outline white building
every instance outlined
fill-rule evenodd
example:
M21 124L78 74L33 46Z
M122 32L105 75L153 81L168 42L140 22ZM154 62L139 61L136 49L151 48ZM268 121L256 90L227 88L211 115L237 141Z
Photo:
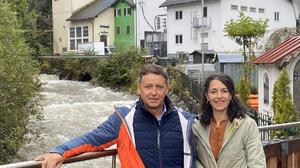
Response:
M167 0L160 6L167 8L167 36L168 56L177 56L180 54L188 54L196 50L201 50L201 45L202 39L200 36L201 31L204 31L204 50L213 50L216 52L241 52L241 46L237 45L234 41L225 36L224 29L224 24L232 19L237 19L241 11L247 16L249 16L254 19L268 20L268 25L267 32L270 33L278 28L287 27L296 27L296 18L293 3L288 0L276 0L276 3L268 0L204 0L203 9L201 0L183 0L177 1L171 0Z

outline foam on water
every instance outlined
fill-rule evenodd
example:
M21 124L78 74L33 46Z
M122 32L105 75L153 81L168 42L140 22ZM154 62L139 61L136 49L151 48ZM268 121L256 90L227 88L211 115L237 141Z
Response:
M89 131L96 127L101 123L107 119L109 115L113 113L115 105L116 106L132 104L137 98L136 96L113 91L109 89L101 87L95 87L86 82L80 82L63 80L59 80L58 77L50 75L41 75L40 79L44 83L43 88L41 93L42 97L41 104L43 107L44 120L38 125L32 125L41 131L41 137L37 142L33 142L24 145L24 146L19 152L23 159L24 160L30 160L38 155L46 152L58 144ZM98 159L85 162L72 164L63 166L64 167L90 167L88 168L99 167L101 162L101 167L111 167L111 157L105 157L107 158Z

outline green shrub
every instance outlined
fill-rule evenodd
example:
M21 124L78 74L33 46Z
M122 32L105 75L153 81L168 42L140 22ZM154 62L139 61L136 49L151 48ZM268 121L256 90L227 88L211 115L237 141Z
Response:
M290 88L290 80L287 72L284 68L280 73L278 80L275 82L273 92L272 101L272 105L271 105L274 115L273 119L276 124L286 123L290 122L294 122L297 120L296 115L296 108L294 103L292 99ZM289 136L300 133L299 132L299 130L294 130L291 129L287 130L282 130L276 131L271 135L274 137Z
M41 116L38 104L38 97L39 85L40 85L38 77L39 72L38 68L38 64L31 59L30 52L23 39L20 33L21 32L19 27L16 15L11 10L7 4L2 2L0 5L0 69L0 135L0 164L9 163L15 156L19 148L25 141L24 135L29 132L35 131L27 127L29 120L29 116L36 117L40 120Z
M106 86L112 88L124 89L129 91L133 94L136 90L137 83L136 82L138 75L138 73L140 69L144 63L144 59L142 56L145 52L141 50L137 50L133 48L129 48L131 49L123 50L113 54L109 59L102 61L98 61L93 68L92 72L92 76L96 78L95 82L101 85Z
M249 97L251 90L251 86L250 81L249 83L245 76L242 76L240 80L237 85L237 91L239 95L241 101L242 101L246 106L249 99Z

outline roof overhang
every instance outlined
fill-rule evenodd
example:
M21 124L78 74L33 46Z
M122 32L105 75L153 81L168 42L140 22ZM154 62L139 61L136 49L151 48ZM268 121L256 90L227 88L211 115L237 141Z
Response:
M256 58L253 62L255 64L273 64L278 61L285 58L286 57L288 57L296 51L298 51L300 47L300 36L293 36L295 37L291 37L286 40L278 45L274 48L266 52L260 56Z
M206 50L205 49L204 54L214 54L217 53L213 50ZM191 55L198 54L202 54L202 51L200 50L196 50L191 53L189 54Z
M223 63L243 63L244 61L244 56L242 54L232 53L217 53L217 56L218 62Z

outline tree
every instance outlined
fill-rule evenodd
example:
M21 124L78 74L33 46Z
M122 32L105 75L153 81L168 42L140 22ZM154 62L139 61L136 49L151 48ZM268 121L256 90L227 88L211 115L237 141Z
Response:
M123 89L128 90L132 93L136 91L137 82L136 82L138 75L138 73L140 69L144 63L144 59L142 56L144 55L144 51L138 50L134 48L129 48L131 49L123 50L114 54L109 58L105 61L100 61L96 64L92 71L92 76L96 78L96 83L113 88Z
M243 47L243 52L245 61L249 61L250 57L247 57L246 52L247 47L249 50L249 54L252 54L252 46L256 41L259 38L263 36L265 32L267 27L267 23L266 21L258 20L254 20L250 17L246 16L242 13L240 13L239 19L235 21L231 20L225 24L225 31L229 37L231 39L235 41L235 42Z
M252 47L260 37L262 37L266 31L267 23L266 21L258 20L254 20L251 18L246 16L242 13L240 13L239 19L235 21L233 20L228 21L230 22L226 22L224 30L226 32L230 39L234 40L237 44L241 45L243 49L244 61L245 61L243 66L244 70L244 76L240 81L237 87L237 89L243 102L247 105L248 98L250 94L251 86L251 84L250 75L253 68L251 61L254 57L253 50L252 52ZM246 49L248 49L248 53L247 55Z
M41 114L39 110L38 102L39 80L38 78L39 72L37 64L31 58L30 52L23 38L18 20L16 14L8 3L0 2L0 70L0 136L0 164L7 163L11 161L16 155L19 148L25 141L24 135L29 132L35 131L27 127L29 120L29 115L33 118L40 118Z
M263 49L265 52L275 47L279 44L285 40L290 37L295 36L298 34L295 28L290 28L286 27L284 28L280 28L274 31L269 37L266 41L264 45Z
M296 108L292 99L290 88L290 80L287 73L286 69L282 69L280 73L278 80L275 82L273 91L272 102L271 106L274 114L274 116L273 120L278 124L283 123L294 122L297 120L296 117ZM279 131L275 133L278 136L286 135L289 133L285 131Z
M40 55L46 51L51 53L52 49L52 44L51 40L52 36L52 6L50 0L0 0L0 3L7 3L10 7L13 12L16 12L18 21L21 29L22 30L22 34L25 39L25 41L30 48L31 55L36 56Z

